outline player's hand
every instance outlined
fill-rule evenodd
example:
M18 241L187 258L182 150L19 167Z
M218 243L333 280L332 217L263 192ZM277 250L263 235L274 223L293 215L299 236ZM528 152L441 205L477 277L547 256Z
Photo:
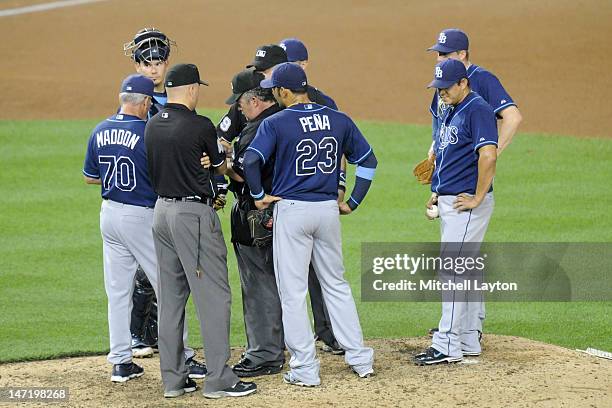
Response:
M470 210L476 208L481 204L481 200L479 200L474 196L469 195L465 193L462 193L457 196L457 198L453 204L453 208L457 209L459 211L463 211Z
M436 193L432 193L431 197L429 199L426 204L426 208L431 209L432 207L432 205L437 204L438 201L438 197Z
M266 194L263 198L263 199L255 201L255 206L256 204L257 209L261 210L266 208L270 206L273 203L282 199L281 197L274 196Z
M209 156L205 153L204 152L200 160L202 167L206 168L206 169L210 168L211 164L211 162Z
M341 202L337 205L339 206L339 211L341 215L346 215L351 214L353 210L352 210L346 202Z

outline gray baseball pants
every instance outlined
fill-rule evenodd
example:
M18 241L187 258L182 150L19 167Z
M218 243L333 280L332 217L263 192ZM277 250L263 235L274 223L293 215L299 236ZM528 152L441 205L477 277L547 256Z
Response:
M330 316L333 331L340 346L346 350L345 360L358 374L373 368L373 349L365 347L359 319L350 286L344 278L341 233L338 205L335 200L319 202L308 202L284 199L278 202L274 210L274 219L273 252L277 283L281 302L285 342L291 357L289 364L294 377L307 384L314 385L320 384L319 368L320 364L317 358L313 334L307 310L306 298L308 287L309 264L311 260L321 285L324 300Z
M479 294L480 301L474 301L474 294L460 291L452 291L443 294L444 300L442 304L442 316L438 326L439 330L434 333L432 347L443 354L454 357L462 357L464 352L480 352L479 332L482 332L482 325L484 318L484 302ZM492 193L488 193L481 204L475 209L460 212L453 208L453 204L457 196L438 196L438 207L441 220L441 255L444 256L445 248L456 255L458 249L464 244L467 251L472 253L462 253L461 256L475 255L479 248L479 244L483 241L494 207L494 198ZM458 282L464 279L462 275L456 274L452 272L440 275ZM469 295L471 301L466 301Z
M158 294L158 272L152 233L153 217L153 209L144 207L125 204L109 200L103 200L101 205L100 218L100 226L103 243L104 276L105 288L108 299L108 315L110 346L110 351L107 357L108 361L113 364L124 364L132 361L130 322L132 306L132 296L134 289L134 280L138 265L141 265L153 288ZM188 337L187 326L184 326L181 346L186 358L190 358L195 354L193 349L186 347Z
M281 305L274 270L272 245L262 248L250 246L234 243L241 283L245 328L247 340L246 357L258 365L277 365L284 364L284 346Z
M186 302L191 292L198 315L208 372L205 382L205 392L218 391L235 385L240 380L227 365L230 355L229 341L231 294L228 280L227 259L227 250L223 237L220 220L212 207L198 202L175 202L160 198L156 203L154 213L153 233L159 268L159 292L158 296L159 316L159 340L160 366L163 383L166 391L179 390L184 386L188 373L182 348L180 334L184 328Z

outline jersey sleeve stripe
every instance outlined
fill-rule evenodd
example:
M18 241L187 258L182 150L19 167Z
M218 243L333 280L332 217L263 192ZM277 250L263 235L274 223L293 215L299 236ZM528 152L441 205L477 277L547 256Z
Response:
M222 165L225 161L225 159L222 160L222 161L217 164L212 164L213 167L218 167Z
M372 149L370 148L364 155L357 160L353 162L348 161L350 162L348 163L354 164L358 164L362 162L364 160L372 153Z
M352 196L348 199L354 202L354 203L358 205L361 203L357 202Z
M430 107L429 109L431 113L434 117L439 118L439 117L435 111L434 113L434 110Z
M494 113L496 113L510 106L515 106L517 105L513 102L509 102L495 109L494 108Z
M257 153L261 158L264 164L266 163L265 157L264 156L260 151L255 148L251 147L249 147L245 150L251 150Z
M498 143L494 141L484 141L486 142L479 143L479 144L475 146L474 151L476 151L481 147L487 145L493 145L498 146Z
M358 177L368 180L373 180L375 173L376 169L372 168L357 166L355 175Z
M262 191L258 194L253 194L251 191L251 196L256 200L261 200L265 195L263 188Z
M100 175L95 175L87 173L85 170L82 170L82 173L86 176L92 178L99 179L100 177Z

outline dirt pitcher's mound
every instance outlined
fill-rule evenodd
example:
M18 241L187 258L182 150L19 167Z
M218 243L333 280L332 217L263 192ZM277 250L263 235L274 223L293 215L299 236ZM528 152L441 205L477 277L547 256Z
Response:
M612 406L612 361L603 360L559 347L515 337L486 335L483 356L476 358L469 358L458 364L423 367L414 366L410 361L411 357L429 344L428 338L389 340L372 340L368 342L376 351L376 376L368 379L358 379L344 362L343 357L320 353L322 386L308 389L284 384L280 375L256 378L258 393L241 399L231 398L216 401L204 399L200 391L171 400L163 400L158 356L138 361L145 367L145 376L122 384L110 383L110 367L104 356L0 365L0 387L69 387L69 406L114 406L118 407L193 406L208 405L242 407L314 407L318 406L359 407L375 406L380 407L476 406L499 407L597 407ZM242 350L234 348L231 361L237 361Z

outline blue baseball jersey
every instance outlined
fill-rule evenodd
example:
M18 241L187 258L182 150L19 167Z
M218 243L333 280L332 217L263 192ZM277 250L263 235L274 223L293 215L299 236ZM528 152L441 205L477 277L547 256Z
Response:
M309 103L293 105L265 119L259 127L255 137L248 149L257 153L265 163L274 155L275 159L271 194L283 198L304 201L320 201L337 199L341 155L344 155L350 163L359 164L372 153L372 149L355 124L346 114L318 104Z
M144 139L146 121L130 115L116 114L97 125L90 136L83 169L83 174L88 177L101 180L101 194L103 198L126 204L148 207L153 207L157 198L150 181L147 168L147 160Z
M432 191L441 195L456 195L462 193L475 194L478 178L478 162L479 156L478 149L486 145L497 145L498 139L496 118L492 108L481 96L471 91L462 102L455 106L446 109L439 128L438 134L434 141L434 149L436 156L436 165L431 184Z
M492 107L495 114L499 117L498 113L509 106L516 106L516 104L504 88L498 78L490 72L476 65L470 65L467 72L471 90L477 93ZM430 108L433 118L432 135L435 139L445 112L448 107L438 97L437 90L434 94Z

